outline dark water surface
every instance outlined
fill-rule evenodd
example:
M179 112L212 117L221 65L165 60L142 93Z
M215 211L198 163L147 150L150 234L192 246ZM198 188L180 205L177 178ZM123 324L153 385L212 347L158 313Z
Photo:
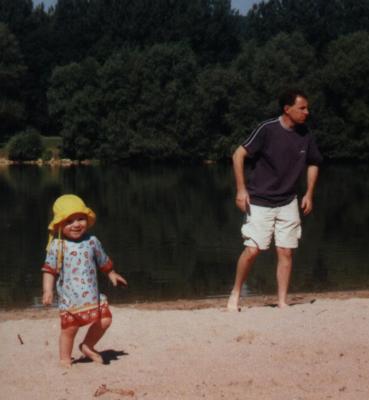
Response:
M100 284L112 303L124 303L185 298L203 298L227 295L233 283L235 263L243 247L239 231L243 216L234 206L234 189L231 165L203 165L205 166L80 167L56 168L29 166L1 167L0 172L0 212L1 224L0 281L0 308L39 305L41 293L41 276L40 269L44 259L52 202L61 194L76 193L97 213L97 224L93 231L99 238L116 266L129 282L129 290L112 288L104 277L100 277ZM317 190L314 213L303 220L303 237L296 255L290 292L363 289L369 287L369 169L364 166L326 166L322 171ZM254 294L268 294L276 292L274 251L269 251L258 258L244 292Z

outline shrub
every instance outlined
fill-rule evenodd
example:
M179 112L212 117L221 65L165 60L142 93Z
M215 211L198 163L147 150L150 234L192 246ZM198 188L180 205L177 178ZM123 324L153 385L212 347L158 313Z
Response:
M53 151L50 149L45 149L42 154L42 157L41 157L43 161L50 161L54 156Z
M44 151L44 147L41 136L39 132L33 129L28 129L24 131L17 134L10 139L8 145L8 157L10 160L23 161L28 161L35 160L39 159L42 155Z

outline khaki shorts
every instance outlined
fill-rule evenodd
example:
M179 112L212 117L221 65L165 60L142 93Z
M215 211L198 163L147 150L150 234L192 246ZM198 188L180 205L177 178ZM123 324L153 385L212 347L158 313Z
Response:
M250 206L250 213L246 215L247 219L241 228L242 235L245 240L243 245L251 247L257 247L261 250L265 250L269 248L273 235L275 240L275 246L285 248L298 248L298 241L301 237L301 222L298 207L298 202L296 197L292 202L284 206L272 208L253 205Z

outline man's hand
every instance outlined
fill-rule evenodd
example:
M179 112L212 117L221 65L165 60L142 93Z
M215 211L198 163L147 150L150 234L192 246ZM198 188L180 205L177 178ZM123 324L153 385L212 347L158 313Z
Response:
M313 208L313 204L312 197L307 195L306 195L302 198L301 204L301 208L303 211L303 215L307 215L311 212Z
M108 277L114 286L121 285L127 287L128 285L127 281L119 274L113 270L108 273Z
M307 169L307 189L305 195L302 199L301 204L301 208L303 211L303 215L307 215L312 211L313 207L313 195L315 186L317 181L319 169L318 166L314 165L309 165Z
M243 212L245 213L246 212L249 210L250 202L250 198L248 193L247 190L245 190L243 191L237 192L236 199L236 204L239 209Z

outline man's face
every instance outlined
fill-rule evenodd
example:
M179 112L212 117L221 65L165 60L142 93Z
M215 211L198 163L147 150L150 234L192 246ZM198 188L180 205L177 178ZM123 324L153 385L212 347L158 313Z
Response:
M306 123L305 122L309 114L308 105L308 100L303 97L297 96L294 104L291 106L285 105L284 110L285 114L289 117L290 121L295 125Z

